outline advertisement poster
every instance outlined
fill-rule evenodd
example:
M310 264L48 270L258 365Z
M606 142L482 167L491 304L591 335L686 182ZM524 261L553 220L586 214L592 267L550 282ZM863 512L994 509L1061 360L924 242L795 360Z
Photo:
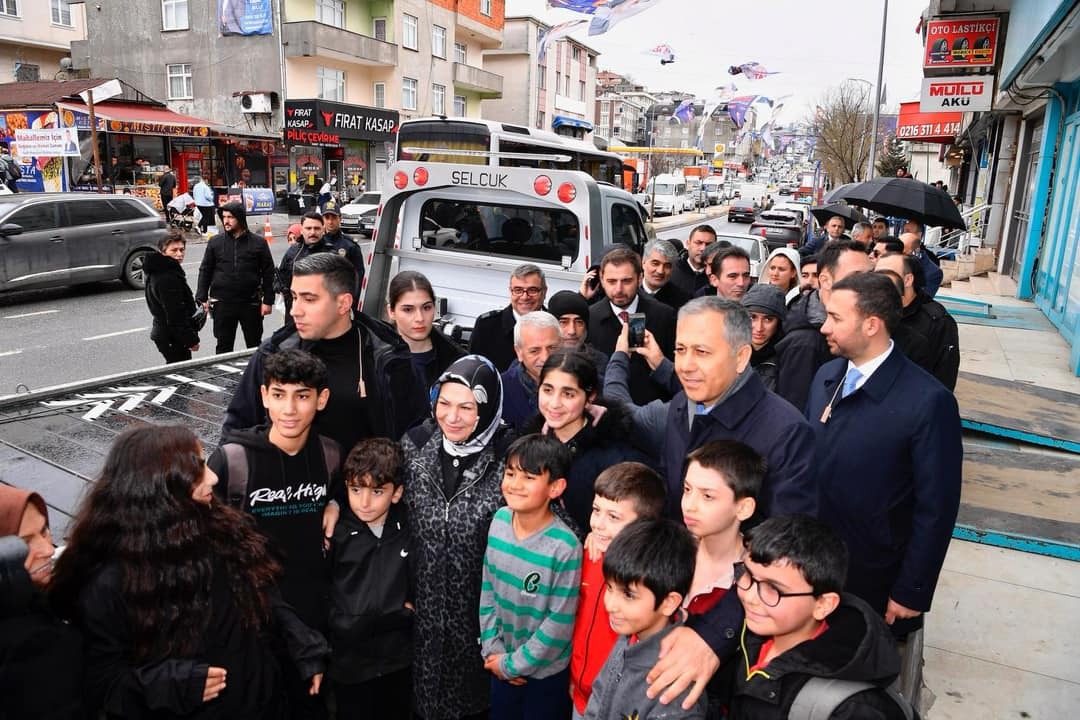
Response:
M57 113L49 111L14 111L0 113L0 139L8 143L12 155L19 162L23 177L17 181L17 187L22 192L62 192L66 186L66 172L63 157L35 156L20 152L16 135L17 131L34 130L45 130L59 127Z
M940 69L951 70L970 68L991 68L995 65L1000 33L1000 19L996 17L958 17L949 19L934 19L927 22L924 62L924 70Z
M271 0L218 0L219 16L219 27L222 35L271 35L273 31L272 10Z
M925 113L919 112L919 102L914 102L902 103L896 133L896 137L901 140L943 143L948 143L953 141L960 130L963 112L947 112Z
M270 214L274 211L275 199L273 190L268 188L243 188L243 199L245 210L248 215L255 215Z
M52 157L56 156L71 157L77 157L81 155L79 147L78 132L75 127L35 130L15 130L15 139L21 155Z
M925 112L944 112L958 110L963 112L988 111L992 108L994 81L994 75L982 75L978 76L967 75L959 76L923 78L920 99L920 111Z

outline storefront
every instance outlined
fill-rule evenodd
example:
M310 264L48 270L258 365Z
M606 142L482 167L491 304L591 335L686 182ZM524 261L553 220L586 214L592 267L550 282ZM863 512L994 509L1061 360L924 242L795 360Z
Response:
M290 194L308 196L304 206L310 206L311 199L325 180L330 180L343 199L352 199L364 189L376 189L380 187L383 172L394 156L394 145L399 118L397 111L313 99L285 101L285 143L288 149L288 164L275 167L275 180L280 173L286 173ZM299 207L292 203L290 212L298 211Z

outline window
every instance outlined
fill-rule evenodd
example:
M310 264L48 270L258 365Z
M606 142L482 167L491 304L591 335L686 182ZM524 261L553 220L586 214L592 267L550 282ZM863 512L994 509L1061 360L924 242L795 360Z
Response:
M40 72L40 66L35 64L23 63L14 63L14 77L16 82L36 82L41 79Z
M436 25L432 25L432 55L439 58L446 59L446 28Z
M56 216L56 203L36 203L33 205L19 210L7 219L8 223L19 225L24 231L28 232L53 229L58 227Z
M189 27L188 4L188 0L162 0L162 29L167 31L172 30L187 30Z
M579 253L580 236L577 217L567 210L545 207L526 207L471 200L433 199L423 204L420 215L424 219L421 233L425 247L469 255L492 255L516 258L526 258L536 262L559 265L564 255L575 259Z
M374 106L378 108L386 108L386 85L382 82L374 83Z
M72 27L71 12L70 7L67 0L50 0L51 16L51 22L55 24Z
M454 42L454 61L461 64L467 64L467 47L465 44Z
M418 50L418 18L407 14L403 14L403 29L402 46L407 49Z
M482 14L489 17L492 15L492 0L480 0L479 8L481 13Z
M111 222L118 220L114 208L107 202L103 203L96 200L73 200L63 204L67 216L66 221L67 226L78 226L93 225Z
M578 88L578 100L584 101L586 96L586 83L583 81L579 81ZM621 112L621 107L616 111L617 112Z
M454 116L463 117L467 116L467 100L466 96L460 95L455 95L453 99L454 107Z
M193 99L192 65L186 63L182 64L167 64L168 99Z
M407 110L417 110L417 97L418 83L416 79L406 78L402 78L402 109Z
M345 0L316 0L315 7L315 21L325 24L340 28L345 27Z
M572 47L572 61L580 61L581 49L578 47Z
M436 115L446 115L445 101L446 97L446 86L438 84L432 84L432 113Z
M647 241L646 233L640 213L631 206L623 203L614 203L611 208L612 243L623 244L634 249L637 253L641 254Z
M18 9L17 0L0 0L0 15L18 16Z
M537 128L541 129L545 128L546 119L546 115L544 111L538 111L537 116Z
M317 69L317 97L320 99L339 102L345 102L345 75L344 71L320 66Z
M538 89L542 90L546 88L546 75L547 69L545 65L541 64L537 66L537 71Z
M562 73L556 70L555 79L555 91L557 94L561 92L562 86Z
M140 201L136 200L124 200L114 196L109 199L108 202L113 211L114 218L119 221L130 220L144 220L148 217L147 206ZM156 218L156 212L151 216Z
M373 34L376 40L386 41L386 35L387 23L386 18L382 17L373 19Z

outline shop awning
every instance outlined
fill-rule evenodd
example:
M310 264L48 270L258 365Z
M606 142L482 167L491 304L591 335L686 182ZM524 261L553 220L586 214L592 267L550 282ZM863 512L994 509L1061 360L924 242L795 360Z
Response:
M558 115L553 117L552 127L557 129L564 126L589 131L593 130L593 124L584 120L567 116Z
M209 121L181 114L164 108L134 103L103 103L95 105L95 113L99 131L139 134L193 137L208 137L212 131L218 131L222 126ZM90 129L88 106L80 102L60 102L56 104L60 111L65 113L65 125L73 124L80 129ZM66 112L72 113L72 117L67 117Z

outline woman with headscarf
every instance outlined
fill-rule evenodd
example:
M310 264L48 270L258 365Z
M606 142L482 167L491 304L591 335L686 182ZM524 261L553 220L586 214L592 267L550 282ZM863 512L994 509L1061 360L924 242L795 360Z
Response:
M766 261L762 281L779 287L785 295L785 306L789 307L801 294L800 275L801 259L797 250L787 247L773 249Z
M79 633L52 613L45 600L44 591L50 581L55 550L49 525L47 505L39 494L0 483L0 556L5 567L0 568L0 695L3 701L0 717L72 720L84 717L82 705L82 645ZM22 570L15 564L21 559Z
M502 423L502 388L499 373L485 357L469 354L455 361L439 378L431 390L433 418L406 433L401 442L405 456L404 496L414 543L413 566L416 600L414 681L415 711L424 720L455 720L477 716L485 718L489 702L491 675L484 670L477 642L480 634L478 613L482 568L490 522L496 510L505 504L501 490L505 451L513 437L510 428Z
M751 342L752 350L750 365L769 391L775 391L780 370L776 346L782 335L783 324L787 311L783 290L776 285L759 283L751 287L741 299L741 303L751 316L752 327Z
M289 717L281 695L280 671L272 651L276 642L285 645L302 676L311 680L311 694L318 693L327 647L321 635L308 629L281 600L274 583L280 567L267 550L266 540L241 513L213 499L217 476L208 468L197 437L186 427L142 425L121 432L109 450L101 473L76 516L67 547L55 567L50 593L55 608L82 631L85 645L87 710L96 718L220 718L260 720Z

